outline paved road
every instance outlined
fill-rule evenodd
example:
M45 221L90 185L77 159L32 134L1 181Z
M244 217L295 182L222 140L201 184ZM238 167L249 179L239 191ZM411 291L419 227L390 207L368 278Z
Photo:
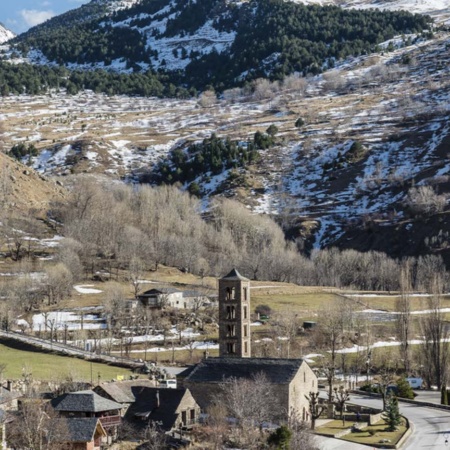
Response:
M413 425L413 433L402 448L405 450L418 450L422 449L433 450L449 450L450 447L450 411L446 411L438 409L425 407L399 402L400 410L401 414L408 418ZM381 408L381 400L366 396L352 395L351 400L352 403L370 406L377 408ZM446 437L449 441L447 445L445 443ZM328 450L334 447L323 447Z

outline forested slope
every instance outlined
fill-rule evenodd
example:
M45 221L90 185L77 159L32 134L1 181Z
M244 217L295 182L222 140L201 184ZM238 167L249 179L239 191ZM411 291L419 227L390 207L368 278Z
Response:
M144 0L126 9L114 8L115 3L92 2L78 9L54 18L18 37L13 41L15 50L36 64L65 66L71 69L105 70L129 75L120 77L115 74L93 73L73 76L66 82L57 74L58 82L50 81L52 86L65 85L73 91L87 86L101 92L147 95L188 95L186 90L176 90L180 86L202 89L209 84L220 90L249 82L259 77L279 79L294 72L315 74L334 66L336 60L368 53L379 50L379 44L400 34L421 33L429 29L431 18L400 11L388 12L373 10L345 10L336 6L303 5L279 0L262 0L239 3L214 0L193 3L185 0ZM7 67L3 66L1 71L7 73L0 82L0 87L16 91ZM37 81L32 88L25 82L26 89L46 89L45 83ZM28 66L26 70L32 78L38 70ZM17 76L28 78L21 71ZM143 74L137 83L137 73Z

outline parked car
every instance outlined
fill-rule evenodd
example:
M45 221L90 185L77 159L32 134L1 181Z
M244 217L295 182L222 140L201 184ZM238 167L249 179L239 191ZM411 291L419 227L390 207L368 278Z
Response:
M413 390L414 389L422 389L423 385L423 380L422 378L410 377L411 378L406 378L406 380Z
M176 389L177 387L177 381L174 379L170 379L166 380L159 380L159 387L166 388Z

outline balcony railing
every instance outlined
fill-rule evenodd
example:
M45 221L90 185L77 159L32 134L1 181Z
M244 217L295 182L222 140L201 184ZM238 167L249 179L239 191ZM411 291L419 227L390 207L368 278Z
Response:
M99 419L104 428L109 428L115 426L119 426L121 423L121 419L120 415L115 415L113 416L109 416L99 417Z

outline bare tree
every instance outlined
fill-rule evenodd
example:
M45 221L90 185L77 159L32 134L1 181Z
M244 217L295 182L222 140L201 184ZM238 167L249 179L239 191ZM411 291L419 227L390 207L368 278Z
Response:
M424 337L424 343L420 348L424 364L424 377L428 386L436 384L440 390L447 385L447 374L449 355L449 350L448 333L442 309L442 301L441 297L442 289L442 282L438 277L434 279L433 288L433 294L428 301L428 308L430 312L422 317L420 321L421 330Z
M143 435L143 439L145 442L143 448L146 450L165 450L167 447L167 436L161 428L159 424L154 422L150 422L144 431Z
M239 378L231 377L223 381L220 385L220 391L214 398L215 403L224 405L230 417L236 419L238 427L244 430L248 430L255 427L261 427L263 422L273 420L279 415L284 414L274 405L274 388L263 373L258 373L249 378Z
M292 434L291 439L289 443L289 450L318 450L319 448L315 442L315 438L305 422L301 420L297 415L291 414L288 422L288 426Z
M66 266L62 263L57 263L57 264L46 269L46 293L49 305L55 304L64 298L70 296L73 285L73 279L72 274Z
M411 366L410 346L409 341L411 338L412 330L411 309L409 293L411 289L411 282L409 265L406 265L402 268L400 284L401 290L401 294L396 303L396 309L398 313L396 324L397 324L396 331L400 344L400 355L404 365L405 374L409 375Z
M319 327L316 333L321 339L321 344L328 352L328 357L323 359L324 367L326 371L328 383L328 394L330 402L333 396L333 383L335 378L335 374L337 366L337 357L339 348L343 345L346 338L346 330L351 325L352 315L351 305L347 299L341 299L334 304L322 309L319 315L320 318Z
M208 406L206 410L207 419L205 424L199 431L202 435L202 441L209 441L212 445L213 450L220 450L223 448L223 444L229 433L229 425L227 419L227 410L225 406L221 404L213 403Z
M202 92L202 93L199 98L198 103L201 107L206 108L212 107L216 102L217 104L217 99L216 95L214 91L209 90Z
M144 275L145 269L145 264L141 259L137 257L133 257L129 264L129 279L133 289L133 293L135 298L138 296L142 282L142 279Z
M413 213L421 215L431 215L443 211L446 205L446 196L436 194L431 186L421 186L417 188L413 187L408 192L406 203Z
M322 405L319 405L319 392L310 392L309 395L305 395L305 398L308 400L309 404L309 411L311 418L311 429L314 430L315 428L316 421L320 416L326 407Z
M49 403L45 403L40 399L28 398L22 401L21 407L10 424L8 424L7 433L7 441L9 447L32 450L60 450L69 449L68 441L69 433L66 420L58 417Z
M342 386L336 387L334 389L333 401L336 406L337 406L340 413L340 417L342 421L344 426L345 426L345 407L346 403L350 400L350 395L348 390L344 388L344 386L340 385Z

